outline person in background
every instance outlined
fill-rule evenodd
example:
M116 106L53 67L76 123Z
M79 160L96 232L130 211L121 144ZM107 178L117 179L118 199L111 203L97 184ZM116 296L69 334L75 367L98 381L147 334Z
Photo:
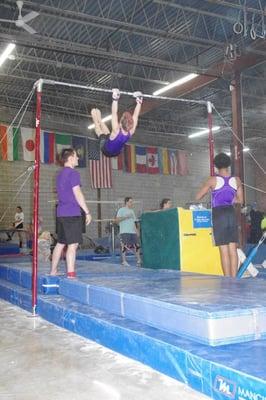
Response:
M201 200L209 191L211 192L212 206L212 213L213 233L216 246L219 246L221 261L224 275L234 277L236 276L238 268L238 256L237 252L238 234L238 227L236 214L234 204L243 204L243 193L241 181L238 177L234 177L230 175L229 168L231 164L231 160L229 156L224 153L219 153L214 159L214 164L218 171L218 175L209 177L207 181L198 192L196 196L197 201Z
M167 198L164 198L160 203L160 210L164 210L172 208L172 203L171 199Z
M263 218L263 213L260 211L259 211L256 203L253 203L252 208L250 212L250 223L251 225L249 242L253 244L257 244L260 239L262 235L261 224L261 222Z
M57 269L60 258L64 248L67 244L66 256L67 272L67 278L75 278L76 274L75 270L76 252L79 244L82 243L82 222L81 209L84 211L86 220L85 219L86 225L90 224L92 218L81 190L80 174L74 169L78 164L78 157L76 151L71 148L62 150L62 159L64 166L57 176L56 181L56 186L58 201L56 221L57 229L57 243L53 251L50 275L57 275Z
M261 228L262 232L265 232L266 230L266 211L263 216L263 219L261 221Z
M112 132L110 133L109 129L102 119L100 110L94 107L91 111L91 116L93 120L95 127L95 132L100 140L100 146L102 151L105 156L110 157L114 157L119 155L122 150L124 146L130 139L135 132L138 122L139 115L143 99L141 92L134 92L133 96L135 97L136 101L136 106L132 116L128 111L124 112L119 121L118 116L118 101L120 97L120 93L119 89L112 89Z
M38 257L39 261L43 261L45 262L50 261L51 257L51 246L52 240L50 232L46 231L43 231L40 235L38 239Z
M126 260L126 250L133 250L136 256L137 266L141 267L140 248L138 234L136 226L136 218L135 213L133 209L133 201L132 197L126 197L124 201L125 205L118 210L116 217L114 221L119 225L120 238L121 250L121 256L122 266L129 266Z
M21 230L23 229L24 218L24 214L21 206L17 206L16 211L14 218L14 221L12 225L16 231L17 229L18 231L19 243L19 247L22 248L23 242L23 238ZM15 231L11 232L13 233L7 233L8 237L8 241L12 240L13 234L14 236Z

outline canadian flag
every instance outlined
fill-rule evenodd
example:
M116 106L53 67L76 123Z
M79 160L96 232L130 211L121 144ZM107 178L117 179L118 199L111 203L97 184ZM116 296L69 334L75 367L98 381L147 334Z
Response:
M23 159L26 161L34 161L35 157L35 129L29 128L21 128L21 134L23 150Z
M158 149L155 147L147 147L147 172L150 174L159 174L160 170L159 172L158 154Z

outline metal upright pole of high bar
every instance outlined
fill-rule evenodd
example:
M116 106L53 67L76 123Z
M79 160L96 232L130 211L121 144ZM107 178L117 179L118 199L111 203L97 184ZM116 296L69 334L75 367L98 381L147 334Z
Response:
M36 84L36 114L35 129L36 127L35 136L35 147L34 180L33 207L33 249L32 272L32 311L33 315L36 315L37 301L37 286L38 264L38 226L39 204L39 188L40 166L40 138L41 126L40 122L41 118L41 102L43 81L41 78Z
M207 103L208 121L209 136L208 138L209 148L210 166L210 176L214 176L214 146L213 127L212 108L212 103L208 101Z

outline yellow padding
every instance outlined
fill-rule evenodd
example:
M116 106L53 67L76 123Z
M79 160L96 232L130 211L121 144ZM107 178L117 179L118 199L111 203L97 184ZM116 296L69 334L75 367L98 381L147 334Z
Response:
M178 208L179 222L180 248L181 271L192 272L206 274L223 275L220 258L218 247L215 247L212 241L212 228L193 228L193 211L180 208Z

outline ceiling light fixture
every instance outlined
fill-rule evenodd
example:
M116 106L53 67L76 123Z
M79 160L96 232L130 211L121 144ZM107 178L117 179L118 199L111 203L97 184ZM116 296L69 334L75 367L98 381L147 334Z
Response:
M16 45L12 43L10 43L3 52L0 57L0 66L4 63L14 49Z
M193 138L201 136L209 133L209 129L204 129L202 130L189 135L188 137L191 138ZM212 131L212 132L216 132L222 128L219 126L213 126Z
M176 81L172 83L171 83L164 87L154 92L153 95L155 95L155 96L163 93L173 88L181 85L193 79L199 75L195 73L191 73Z
M102 119L102 122L106 122L112 119L112 115L111 114L107 116ZM88 126L88 128L89 130L95 128L95 124L92 124Z

